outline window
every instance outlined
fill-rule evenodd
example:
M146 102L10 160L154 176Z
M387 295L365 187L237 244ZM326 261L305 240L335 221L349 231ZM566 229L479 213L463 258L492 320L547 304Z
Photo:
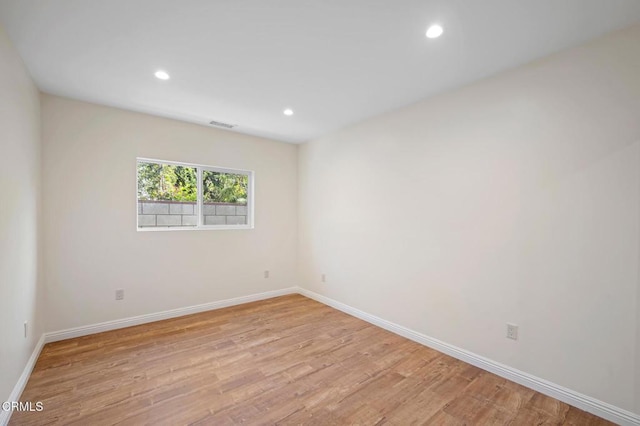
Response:
M137 159L137 230L198 229L245 229L252 228L252 200L253 172L240 170L232 170L215 167L145 159Z

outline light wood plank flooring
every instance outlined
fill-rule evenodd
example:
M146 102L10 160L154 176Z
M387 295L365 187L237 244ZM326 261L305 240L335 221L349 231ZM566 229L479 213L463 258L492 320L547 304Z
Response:
M610 423L553 399L398 336L299 295L294 295L53 343L45 346L21 399L25 401L43 401L44 412L14 412L11 425L29 425L194 424L198 425L253 424L355 424L514 425L597 425Z

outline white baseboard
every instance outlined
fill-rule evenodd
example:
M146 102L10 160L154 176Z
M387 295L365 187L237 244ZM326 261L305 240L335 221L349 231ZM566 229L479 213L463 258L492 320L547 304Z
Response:
M95 324L67 329L59 331L44 333L45 343L47 343L94 334L162 320L223 308L295 293L298 292L296 287L292 287L283 289L218 301L160 312L132 317Z
M283 289L161 312L133 317L43 334L36 346L8 401L18 401L45 343L53 342L127 327L237 305L297 293L305 296L399 335L495 374L581 409L621 425L640 425L640 416L596 399L579 393L505 365L380 318L309 290L297 287ZM11 416L11 412L0 411L0 426L6 426Z
M43 347L47 343L118 329L182 316L207 311L218 309L271 298L285 295L298 293L297 286L283 289L234 298L187 307L111 321L53 332L44 333L40 338L20 377L7 401L19 401L22 393ZM0 406L0 426L6 426L11 418L12 411L3 411Z
M22 393L26 385L42 349L45 343L44 335L42 335L38 341L22 373L12 391L7 401L19 401ZM0 408L0 425L7 426L13 411L5 411Z
M394 333L463 361L551 397L598 416L621 425L640 425L640 416L612 405L582 394L516 369L457 347L391 322L367 313L335 300L306 289L298 288L298 293Z

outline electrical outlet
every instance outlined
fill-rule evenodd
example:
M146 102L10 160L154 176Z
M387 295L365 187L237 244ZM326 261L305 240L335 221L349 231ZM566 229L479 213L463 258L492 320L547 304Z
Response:
M513 340L518 340L518 326L514 324L509 324L508 322L507 327L507 335L506 337Z
M24 337L27 338L28 334L28 323L26 320L24 323Z
M321 274L321 282L324 282L322 283L326 282L326 276L325 274Z
M264 273L264 277L265 279L269 278L270 274L269 270L265 270Z
M124 298L124 289L117 289L115 293L115 300L123 300Z

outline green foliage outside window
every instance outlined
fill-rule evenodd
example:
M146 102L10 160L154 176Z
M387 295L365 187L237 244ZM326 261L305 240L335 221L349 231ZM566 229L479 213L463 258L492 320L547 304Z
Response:
M197 168L176 165L138 162L138 200L147 200L193 202L197 202ZM220 202L246 204L247 200L248 176L239 174L223 173L203 170L203 202Z
M205 170L203 172L203 202L221 202L246 204L247 198L248 176L246 175L223 173Z
M143 163L141 161L138 165L138 199L143 200L184 201L190 201L195 202L197 199L197 176L195 168L181 166L151 163Z

